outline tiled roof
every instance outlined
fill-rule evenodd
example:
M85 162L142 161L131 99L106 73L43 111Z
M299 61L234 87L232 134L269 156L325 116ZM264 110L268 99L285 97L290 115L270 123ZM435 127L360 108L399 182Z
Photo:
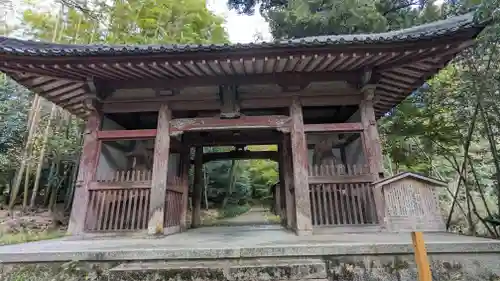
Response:
M417 40L429 40L451 34L457 31L478 26L474 20L473 13L468 13L463 15L427 24L391 32L371 34L338 35L305 37L271 42L240 44L194 44L182 45L178 44L146 45L105 45L101 44L85 45L58 44L16 39L12 38L0 37L0 54L6 54L26 56L83 56L114 55L167 54L212 51L232 51L252 49L301 47L323 47L333 45L383 44L388 43L407 42Z

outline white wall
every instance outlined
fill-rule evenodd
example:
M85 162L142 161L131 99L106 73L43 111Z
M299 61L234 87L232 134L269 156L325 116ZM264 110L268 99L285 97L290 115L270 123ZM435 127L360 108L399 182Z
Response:
M364 155L364 151L360 135L359 137L349 144L347 145L345 150L346 156L346 160L347 164L366 164L366 160Z
M127 159L123 152L109 145L106 145L106 142L103 142L99 158L98 163L96 174L96 179L107 179L113 174L116 169L126 169ZM102 124L102 130L119 130L123 128L111 119L104 117ZM105 149L111 154L107 156L101 151ZM114 167L111 163L115 163L119 167ZM106 158L110 157L114 159Z

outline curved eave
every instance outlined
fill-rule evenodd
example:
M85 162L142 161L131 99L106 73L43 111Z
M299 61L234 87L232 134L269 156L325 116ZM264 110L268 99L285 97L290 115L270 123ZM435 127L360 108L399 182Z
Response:
M13 48L14 52L0 52L0 70L6 73L19 83L73 113L84 118L87 114L83 104L88 95L94 95L86 82L90 79L110 85L115 88L153 87L157 84L178 85L186 86L213 85L224 79L233 81L238 78L270 76L275 77L291 74L309 79L335 80L337 76L347 77L351 76L360 81L363 71L371 70L374 80L370 82L377 84L375 95L376 102L375 107L377 117L381 116L400 102L448 63L455 56L464 49L473 44L473 40L484 27L469 25L465 28L462 26L439 34L433 33L425 37L394 41L354 41L331 44L314 40L306 44L282 46L247 45L243 48L236 48L234 44L229 49L164 53L141 49L121 54L101 52L93 53L75 51L71 52L44 54L22 51L22 48Z

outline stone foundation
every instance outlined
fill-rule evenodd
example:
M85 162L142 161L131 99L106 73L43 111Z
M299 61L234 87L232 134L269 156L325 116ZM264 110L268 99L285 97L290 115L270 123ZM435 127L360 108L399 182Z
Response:
M281 281L295 280L300 281L411 281L418 280L416 266L412 255L355 255L351 256L326 256L322 258L277 258L210 260L163 261L120 263L77 262L33 264L15 264L3 265L0 275L0 280L5 281L153 281ZM500 254L492 253L477 254L462 253L460 254L435 254L430 256L433 277L433 281L500 281Z

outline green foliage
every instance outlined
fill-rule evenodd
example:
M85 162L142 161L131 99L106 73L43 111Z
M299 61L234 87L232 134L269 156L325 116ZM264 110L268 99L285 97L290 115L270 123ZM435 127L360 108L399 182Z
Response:
M325 35L379 32L412 26L416 24L432 21L441 18L447 10L441 9L430 0L419 1L403 0L329 0L325 1L315 0L310 1L300 0L290 0L286 1L266 0L259 1L249 0L228 0L228 5L241 13L252 13L256 4L261 4L261 13L269 23L272 35L276 38L286 38Z
M27 109L30 105L31 94L12 80L8 79L4 76L0 76L0 125L0 156L0 181L5 178L5 173L10 173L15 170L19 163L19 144L23 142L26 134L27 113Z
M27 35L40 39L51 41L55 38L57 42L70 43L142 44L164 43L168 44L207 43L227 43L227 35L222 25L223 19L215 15L207 9L203 0L147 0L143 1L131 0L105 2L101 1L87 2L85 7L79 7L89 12L84 13L79 9L65 7L61 9L53 7L49 12L36 5L31 9L24 11L23 22ZM60 30L57 34L54 38L54 30Z

